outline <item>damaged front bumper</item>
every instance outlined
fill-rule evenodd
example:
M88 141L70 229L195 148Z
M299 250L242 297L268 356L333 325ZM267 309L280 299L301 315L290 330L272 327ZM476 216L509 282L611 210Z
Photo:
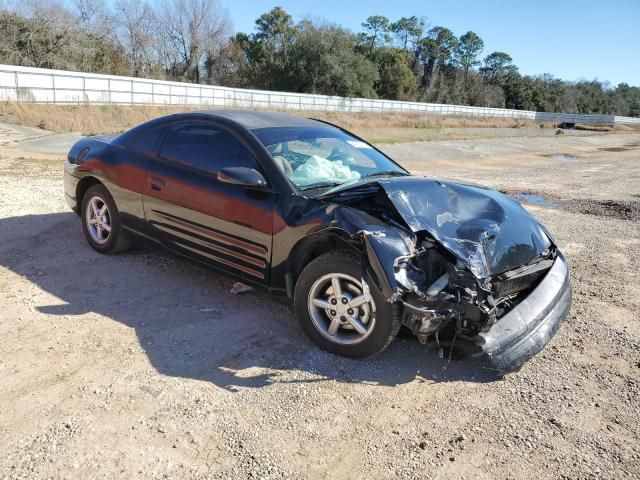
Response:
M549 271L532 292L516 306L496 322L488 331L479 333L475 339L476 343L487 357L494 368L503 374L519 370L522 364L539 352L550 340L556 332L567 315L571 305L571 285L568 265L563 255L559 253Z
M463 341L477 355L484 354L498 371L505 373L518 370L522 364L541 350L557 330L569 311L571 300L571 285L566 261L543 226L520 205L500 193L479 187L402 176L335 192L326 198L340 205L332 210L332 222L358 240L357 248L362 250L363 279L387 301L399 305L401 323L423 343L433 338L437 343Z

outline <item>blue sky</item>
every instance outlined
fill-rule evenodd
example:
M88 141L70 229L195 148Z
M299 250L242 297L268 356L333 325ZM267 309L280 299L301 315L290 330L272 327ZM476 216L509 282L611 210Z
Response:
M227 8L236 31L253 32L256 17L277 5L282 6L298 21L303 17L322 18L356 31L367 16L377 14L386 16L393 20L403 16L425 16L430 26L440 25L448 27L458 36L472 29L485 41L485 54L498 50L509 53L523 74L551 73L566 80L576 80L581 78L607 80L614 85L622 81L640 87L640 0L540 0L536 1L468 0L441 1L414 0L219 0Z

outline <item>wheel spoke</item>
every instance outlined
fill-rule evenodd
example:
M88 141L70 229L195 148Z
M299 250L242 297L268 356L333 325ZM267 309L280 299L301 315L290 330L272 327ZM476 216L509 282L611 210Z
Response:
M91 201L91 209L92 207L94 217L100 216L99 215L99 209L97 203L97 198L93 198Z
M334 336L336 335L340 327L340 322L338 318L333 318L329 326L328 331L327 331L329 335Z
M107 233L111 231L111 227L110 225L106 223L102 223L102 227Z
M360 296L353 298L348 304L349 307L353 308L357 308L366 303L367 303L367 299L364 295L360 295Z
M95 225L97 223L97 219L93 217L88 220L88 224L93 225Z
M97 224L96 229L98 239L102 240L103 238L102 231L103 233L102 226L98 225Z
M336 299L338 299L342 296L342 292L339 277L335 275L331 277L331 282L333 290L333 294Z
M354 317L348 316L350 317L347 317L348 322L350 323L359 334L364 335L367 333L367 327L360 322L360 320Z
M315 298L312 300L312 304L317 307L323 309L327 310L331 309L331 305L328 301L320 299L321 298Z
M104 215L107 210L107 207L106 202L99 211L98 215L101 217Z

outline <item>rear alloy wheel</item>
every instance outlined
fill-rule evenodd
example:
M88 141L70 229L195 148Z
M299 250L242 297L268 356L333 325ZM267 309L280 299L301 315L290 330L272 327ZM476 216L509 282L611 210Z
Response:
M395 337L399 328L398 307L387 302L374 292L366 292L362 281L359 257L348 251L334 251L323 255L310 262L300 275L296 284L294 301L296 315L307 335L323 349L344 356L358 358L366 357L382 351Z
M82 200L82 223L85 236L90 245L97 251L101 253L115 253L120 252L128 248L128 242L122 231L122 226L118 210L108 190L102 185L94 185L87 190Z

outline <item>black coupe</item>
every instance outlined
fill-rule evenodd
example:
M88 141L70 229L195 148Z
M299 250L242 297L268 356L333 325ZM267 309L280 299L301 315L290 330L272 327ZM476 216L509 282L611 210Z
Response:
M67 202L79 214L87 241L99 253L114 253L124 250L131 241L145 239L271 291L285 294L292 298L296 315L306 334L323 349L348 357L366 357L385 349L403 326L424 342L430 339L464 342L475 355L486 356L501 373L516 370L548 342L566 316L572 300L568 265L548 231L517 202L498 192L486 188L414 176L369 143L336 126L321 121L275 113L223 110L176 114L152 120L116 136L88 137L77 142L70 151L65 166L64 185Z

